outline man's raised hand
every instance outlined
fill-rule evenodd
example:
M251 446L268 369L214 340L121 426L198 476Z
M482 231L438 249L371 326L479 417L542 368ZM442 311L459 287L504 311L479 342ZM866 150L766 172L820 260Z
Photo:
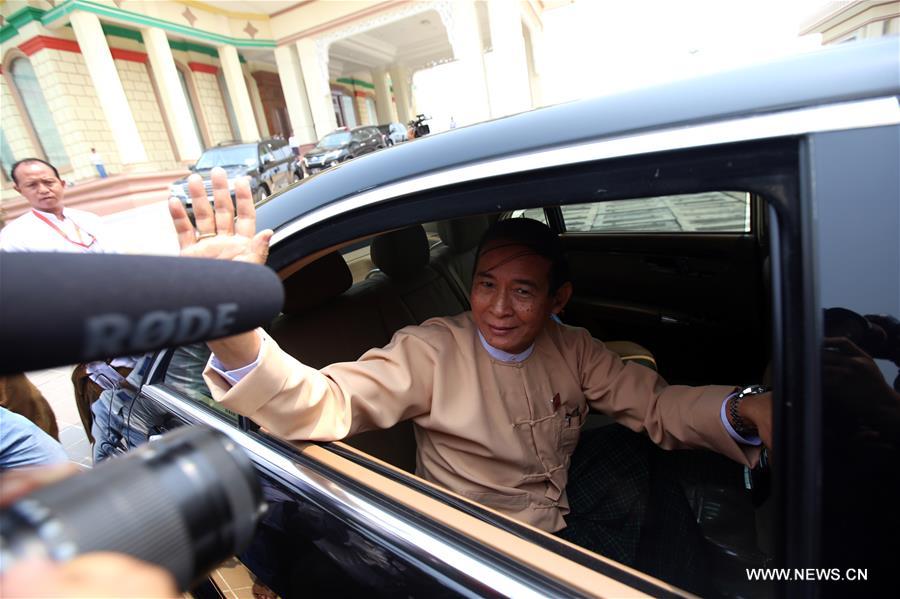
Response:
M225 170L217 166L211 172L214 209L210 204L205 191L202 177L193 173L188 180L188 189L192 202L197 229L192 225L184 207L177 198L169 198L169 210L177 235L182 256L243 261L264 264L268 254L269 242L273 232L268 229L257 233L255 211L250 187L246 178L237 179L234 184L237 209L237 219L231 199Z

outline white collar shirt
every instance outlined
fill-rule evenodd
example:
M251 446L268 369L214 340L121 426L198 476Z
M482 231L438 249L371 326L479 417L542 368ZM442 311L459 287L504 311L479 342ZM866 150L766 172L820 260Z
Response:
M92 213L65 207L62 220L51 213L31 210L9 223L0 232L0 250L12 252L34 251L39 252L98 253L116 253L109 240L100 217Z

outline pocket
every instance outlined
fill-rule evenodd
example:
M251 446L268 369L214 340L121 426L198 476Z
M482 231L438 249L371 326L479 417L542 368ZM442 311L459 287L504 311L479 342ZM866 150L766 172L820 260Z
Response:
M585 404L584 406L578 406L571 408L564 406L560 413L560 420L561 424L559 440L559 449L567 456L572 454L579 440L582 426L585 422L589 407Z

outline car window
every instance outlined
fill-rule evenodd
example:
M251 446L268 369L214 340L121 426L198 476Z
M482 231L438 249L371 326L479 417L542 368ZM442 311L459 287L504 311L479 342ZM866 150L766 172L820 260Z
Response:
M182 347L175 349L171 357L162 382L163 386L178 392L182 396L194 403L203 405L211 409L224 418L236 424L239 417L234 413L224 408L214 400L203 378L203 373L210 356L210 351L207 345L201 343Z
M635 243L627 253L604 244L601 236L562 235L570 262L576 294L560 316L565 324L585 329L630 363L658 371L674 385L751 380L764 370L762 307L758 285L762 269L754 239L719 246L719 235L689 246ZM748 491L743 480L762 485L743 466L715 453L700 451L663 451L604 414L570 414L573 429L561 428L559 442L572 450L584 438L599 454L622 457L608 473L611 479L625 478L615 493L628 505L640 505L649 523L647 542L681 553L714 555L713 565L686 572L662 572L593 541L604 533L588 520L557 536L694 591L700 591L707 574L717 579L712 590L720 594L745 580L739 564L760 565L773 558L764 541L773 534L773 524L753 512L757 491ZM352 274L353 287L301 313L284 314L271 335L285 347L296 348L299 361L322 360L317 366L353 359L369 348L384 346L398 328L467 309L475 247L465 240L477 240L489 219L483 214L440 223L422 222L426 235L433 239L440 230L460 243L430 245L428 266L421 272L381 272L374 276L369 240L353 243L339 251ZM547 221L547 214L560 209L571 232L616 230L639 233L676 230L633 225L676 216L691 224L677 230L749 231L749 195L741 191L671 195L613 202L527 208L507 215ZM390 429L369 431L345 439L344 443L411 473L415 469L416 437L401 423ZM581 510L594 492L601 495L610 490L607 482L594 480L572 467L568 481L569 503ZM648 210L650 217L630 219L629 227L609 226L599 205ZM628 473L662 477L649 503L641 504L643 492ZM739 359L728 360L723 352L708 356L708 347L724 347L735 334L743 340ZM478 504L498 510L498 494L465 494ZM616 515L616 526L633 527L626 512ZM309 341L313 328L319 337L330 335L328 343ZM749 286L746 294L731 293L739 285ZM398 245L394 256L406 255ZM766 536L758 539L757 525Z
M375 269L374 263L372 261L370 251L371 243L371 239L369 239L346 246L341 249L340 253L350 270L352 275L352 279L354 284L358 283L366 279Z
M567 232L688 232L745 233L750 231L750 194L746 192L714 191L700 193L566 205L561 208Z
M259 144L260 164L271 162L275 160L275 154L273 150L272 144L269 142L264 142Z
M230 146L210 149L205 151L195 165L196 170L206 170L218 166L222 167L229 166L256 166L258 159L255 145L240 145L238 146Z
M513 212L510 216L510 218L528 218L539 221L545 224L547 224L546 214L543 208L533 208L535 209L518 210Z
M329 149L338 148L350 142L351 138L351 132L342 131L330 134L321 139L317 145L321 148Z

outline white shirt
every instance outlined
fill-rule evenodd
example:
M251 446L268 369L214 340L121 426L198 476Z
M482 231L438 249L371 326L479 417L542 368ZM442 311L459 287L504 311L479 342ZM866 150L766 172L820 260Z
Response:
M53 213L31 210L6 225L0 232L0 250L12 252L32 251L39 252L102 253L116 253L109 240L99 216L89 212L64 207L63 219L58 219Z
M103 159L100 153L98 152L92 152L90 158L93 165L103 164Z
M118 253L109 242L100 217L92 213L70 208L63 208L63 219L59 219L52 213L30 210L4 227L0 232L0 250L11 252L25 252ZM108 388L109 383L97 369L106 365L103 361L88 364L88 372L91 378L103 388ZM134 366L135 359L130 357L112 359L111 366Z

